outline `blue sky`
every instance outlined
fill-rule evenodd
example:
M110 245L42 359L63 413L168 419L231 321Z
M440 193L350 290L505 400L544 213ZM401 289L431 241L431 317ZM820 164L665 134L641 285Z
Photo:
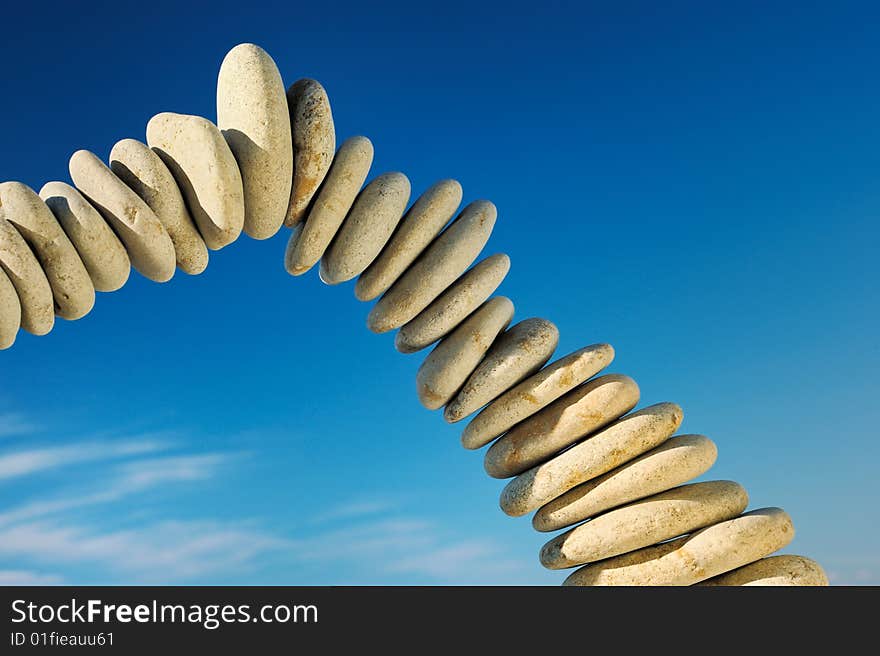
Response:
M819 559L836 583L880 583L880 515L878 511L878 218L880 214L880 56L873 3L738 3L722 9L715 3L456 4L224 3L149 3L143 6L14 6L4 10L4 89L0 112L0 178L39 187L48 180L67 180L67 159L80 147L106 158L116 139L143 138L146 121L161 110L215 117L215 78L224 52L243 40L259 43L275 58L287 85L304 75L320 79L330 94L339 139L366 134L376 146L373 174L402 169L418 194L439 178L456 177L470 200L488 197L499 206L499 221L485 253L508 252L513 269L499 291L514 300L517 319L542 315L560 327L559 356L596 341L611 342L618 354L609 371L631 374L642 388L642 405L675 400L686 409L682 432L704 432L719 444L719 460L708 477L737 479L747 487L754 507L780 505L792 513L799 534L787 551ZM327 289L314 272L294 280L283 271L284 232L264 243L246 239L213 254L207 273L158 285L134 274L123 291L100 295L92 315L38 338L24 334L0 358L0 582L310 584L371 583L560 583L565 574L541 570L536 553L547 537L532 531L528 518L509 519L496 506L503 483L484 475L481 455L459 447L459 429L418 405L413 379L423 355L396 354L392 335L374 336L364 328L369 305L355 301L352 283Z

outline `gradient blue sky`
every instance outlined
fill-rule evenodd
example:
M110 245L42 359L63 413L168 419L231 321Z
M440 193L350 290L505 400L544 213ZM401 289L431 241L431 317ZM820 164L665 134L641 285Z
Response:
M880 56L876 3L662 3L440 3L147 3L93 7L80 3L6 7L0 53L5 76L0 116L0 176L39 187L48 180L67 180L67 159L79 147L106 157L116 139L144 136L146 121L161 110L215 117L215 77L225 51L244 40L261 44L276 60L287 85L304 75L320 79L330 93L339 139L367 134L377 148L373 173L402 169L418 194L439 177L457 177L468 200L490 197L499 207L499 222L486 252L508 252L514 265L500 291L514 300L518 318L545 316L561 328L559 356L598 340L612 343L619 354L609 371L628 373L641 384L643 405L670 399L685 407L684 432L705 432L721 449L712 477L737 479L749 489L753 507L780 505L792 513L799 534L789 549L822 561L836 583L880 583L880 514L878 510L878 217L880 213ZM502 484L482 473L482 455L459 447L459 429L420 407L413 379L422 356L395 353L392 335L374 336L364 328L369 306L355 301L351 284L327 289L315 273L293 280L282 269L285 231L266 243L243 239L212 257L207 273L158 285L135 274L121 292L100 295L92 315L75 323L61 321L47 338L21 334L14 348L0 354L0 582L312 584L339 583L559 583L564 575L541 570L536 553L546 537L531 530L529 518L509 519L496 506Z

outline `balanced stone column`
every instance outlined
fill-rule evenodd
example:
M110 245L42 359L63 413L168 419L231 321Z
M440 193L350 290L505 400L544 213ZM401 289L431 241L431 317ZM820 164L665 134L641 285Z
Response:
M699 584L709 586L825 586L829 585L827 577L821 566L811 559L794 555L780 555L762 559L729 572L705 581Z

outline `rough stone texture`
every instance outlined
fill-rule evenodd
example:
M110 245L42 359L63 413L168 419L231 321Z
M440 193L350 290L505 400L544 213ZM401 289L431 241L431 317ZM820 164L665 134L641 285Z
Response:
M702 582L698 585L711 586L825 586L829 584L826 574L820 565L811 559L795 555L781 555L765 558L727 573Z
M216 126L202 117L165 112L154 116L147 125L147 143L162 159L171 172L181 191L190 213L207 247L212 250L217 250L235 241L242 231L245 213L243 185L237 162L225 139Z
M540 557L542 564L549 569L562 569L605 559L646 547L737 516L744 511L748 503L748 495L742 486L732 481L712 481L681 486L603 514L556 537L543 546Z
M110 224L125 246L132 264L142 275L156 282L166 282L172 278L176 265L176 256L171 238L155 214L139 196L129 188L94 154L81 149L73 154L69 163L70 175L76 187L102 215Z
M764 508L747 513L737 518L719 523L687 536L579 568L565 580L564 585L681 586L692 585L758 560L782 548L794 538L794 529L790 517L780 508Z
M217 81L217 125L227 142L238 164L242 179L245 211L243 229L253 239L266 239L275 234L284 222L290 199L293 174L293 153L290 118L284 84L275 62L263 49L254 44L243 43L229 51L222 62Z
M360 274L373 262L390 238L401 218L408 202L411 189L409 179L403 173L393 172L380 175L369 183L359 194L343 224L320 263L320 277L326 284L337 284L350 280Z
M517 323L499 337L457 395L445 408L444 419L450 423L459 421L482 407L542 367L552 355L558 343L559 331L552 322L538 318L530 318Z
M475 201L467 206L450 226L440 234L413 264L391 287L373 307L367 318L367 326L372 332L381 333L400 327L414 318L442 293L473 263L488 240L497 216L495 205L487 201Z
M450 333L478 307L488 299L501 283L510 269L510 258L504 254L496 254L486 258L464 274L423 311L400 329L395 337L395 346L401 353L413 353L426 347Z
M0 195L0 265L14 287L20 303L20 318L21 328L35 335L44 335L51 331L54 324L54 312L52 291L46 276L37 259L13 224L6 219L7 209L4 198Z
M329 170L336 147L335 131L330 104L326 92L320 83L311 79L301 79L289 87L287 97L292 134L294 165L292 187L285 222L287 226L291 227L302 220L315 193Z
M680 485L706 472L716 460L717 448L712 441L702 435L683 435L674 437L640 457L596 478L571 489L556 498L556 492L568 484L569 477L579 477L580 471L566 468L558 475L559 479L552 477L556 470L542 471L540 476L535 476L521 495L530 501L529 511L540 497L549 500L533 517L533 527L539 531L552 531L572 525L610 509ZM525 505L518 494L513 500L507 500L507 487L502 496L502 507L509 503L517 512ZM568 453L592 443L593 438L558 456L555 460L564 459ZM545 470L544 464L513 480L508 487L537 470ZM588 464L583 470L591 470ZM540 490L542 494L536 494L535 490Z
M41 187L40 196L55 216L74 246L87 271L96 290L104 292L114 291L124 286L130 274L130 262L128 254L117 236L97 210L74 188L64 182L50 182Z
M21 306L14 286L0 265L0 350L7 349L14 344L21 321Z
M454 331L440 342L424 361L417 374L417 390L420 401L427 408L433 410L442 407L455 395L479 363L498 335L509 325L514 313L514 304L506 297L497 297L488 301Z
M440 180L422 194L407 212L394 235L379 256L359 278L355 287L355 294L358 299L364 301L373 300L389 289L440 232L453 216L461 201L463 192L460 184L454 180Z
M521 421L531 416L606 367L614 359L614 350L609 344L596 344L581 349L562 358L551 364L503 394L481 411L464 429L461 439L462 445L468 449L477 449L487 444Z
M14 225L36 256L52 290L55 313L64 319L75 320L85 316L94 306L95 290L87 272L73 245L52 213L39 196L30 188L19 182L0 183L0 212L4 218Z
M289 238L285 256L285 268L292 276L300 275L311 269L323 256L351 208L370 170L374 153L372 143L366 137L356 136L345 141L339 149L311 207L306 220L297 224L303 223L304 227Z
M110 169L149 206L167 231L174 246L177 266L186 273L193 275L203 272L208 264L208 250L187 209L180 191L171 173L160 157L146 145L134 139L125 139L116 143L110 153Z
M635 407L639 399L639 389L635 381L625 375L609 374L590 381L569 392L540 411L515 426L488 449L484 463L486 473L496 478L504 478L517 475L547 459L557 452L610 423Z

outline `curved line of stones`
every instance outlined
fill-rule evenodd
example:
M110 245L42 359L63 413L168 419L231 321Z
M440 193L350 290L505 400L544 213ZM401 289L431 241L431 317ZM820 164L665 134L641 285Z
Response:
M0 183L0 348L11 346L19 327L38 335L51 331L55 315L72 321L91 311L96 291L115 291L125 284L132 266L151 280L167 282L178 268L191 275L205 270L210 252L234 242L242 232L260 240L274 235L283 224L293 228L284 261L291 275L301 275L320 262L320 278L330 285L357 278L354 294L363 301L379 299L368 314L367 326L376 333L399 329L394 345L408 354L435 344L416 375L419 400L430 409L444 408L444 419L454 423L479 411L462 432L462 445L473 450L489 444L484 463L489 476L510 479L501 495L501 508L512 517L535 511L532 524L538 531L568 530L554 537L541 549L541 562L551 570L581 566L568 577L566 584L827 584L820 565L800 556L769 556L793 539L790 517L778 507L745 512L749 495L733 481L688 482L710 469L718 453L713 442L702 435L674 435L684 417L680 406L663 402L635 411L640 389L630 377L614 374L598 375L615 357L611 345L595 343L548 364L558 342L558 329L545 319L529 318L510 326L515 310L509 298L493 295L511 267L508 256L495 253L472 267L491 234L498 212L492 202L477 200L456 214L463 197L459 183L445 179L432 186L407 209L411 190L408 178L398 171L379 175L366 185L374 148L366 137L351 137L337 149L330 103L321 84L302 79L286 90L273 60L258 46L243 44L229 52L219 70L216 124L197 116L162 112L148 122L145 143L128 138L115 144L108 165L91 152L77 151L69 160L72 185L51 181L37 194L19 182Z

